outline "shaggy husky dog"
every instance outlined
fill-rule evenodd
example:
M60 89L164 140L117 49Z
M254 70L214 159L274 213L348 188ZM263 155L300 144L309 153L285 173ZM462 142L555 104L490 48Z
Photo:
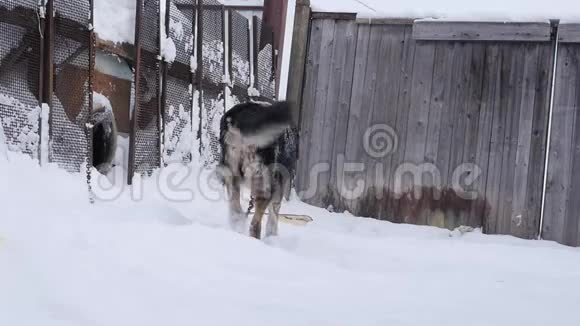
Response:
M233 228L245 225L246 215L242 210L240 200L240 189L243 184L249 187L255 209L255 213L251 221L249 235L260 240L262 218L267 208L269 213L266 229L266 236L275 236L278 232L278 218L285 187L290 183L295 167L295 146L294 133L292 132L290 106L288 102L279 102L272 104L251 102L237 105L227 112L222 118L220 128L221 159L218 169L223 178L229 198L230 222Z

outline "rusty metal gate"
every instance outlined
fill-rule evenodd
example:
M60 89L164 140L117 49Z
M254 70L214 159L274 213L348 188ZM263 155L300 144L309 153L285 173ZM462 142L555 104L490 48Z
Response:
M37 0L0 0L0 128L4 133L7 144L11 150L16 150L30 155L35 158L39 156L39 127L40 111L39 107L40 89L41 32L39 28L42 24Z
M196 79L194 69L197 64L194 57L195 43L195 7L191 1L183 0L167 2L165 21L165 29L169 37L174 42L176 49L175 57L173 62L164 64L163 103L163 158L164 164L179 162L184 163L190 162L192 158L192 147L194 139L193 132L193 101L194 89L192 81Z
M47 101L51 107L50 114L50 137L49 156L51 162L56 162L60 167L72 172L77 172L86 160L87 156L87 139L85 135L85 124L91 111L92 99L91 82L93 45L90 28L92 12L90 1L55 0L48 2L47 12L48 16L48 56L47 60L49 77L48 90L47 94L51 94Z
M235 10L228 9L216 0L171 0L166 2L165 19L160 19L160 0L137 0L135 48L119 54L130 62L134 71L131 95L128 183L134 174L149 174L163 162L191 162L193 150L200 153L202 163L208 166L215 164L219 157L218 133L220 120L226 110L235 104L253 99L270 101L274 98L272 34L256 16L250 20ZM93 92L92 86L95 57L95 35L92 31L92 0L47 0L45 9L35 0L0 0L0 115L5 137L11 149L39 157L41 103L45 102L50 106L48 160L71 172L79 172L83 163L90 164L91 143L87 142L86 125L91 112ZM161 42L169 37L175 46L175 58L162 63ZM165 35L161 38L161 20L164 25Z
M246 102L249 98L248 91L250 84L251 73L250 68L250 30L249 21L237 11L229 10L228 26L229 58L229 73L232 99L234 104Z
M135 51L135 78L134 82L135 92L134 107L132 115L129 164L128 182L129 184L134 174L151 174L154 169L160 166L160 144L161 140L159 120L160 94L160 45L159 38L160 31L159 0L137 0Z

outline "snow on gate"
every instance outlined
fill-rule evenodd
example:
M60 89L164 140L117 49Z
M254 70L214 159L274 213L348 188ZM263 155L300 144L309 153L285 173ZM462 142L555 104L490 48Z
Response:
M121 137L119 143L128 143L129 160L117 160L128 173L150 174L153 169L168 163L192 161L192 151L200 152L204 164L211 166L217 161L219 120L224 112L235 104L250 99L272 101L274 96L272 65L274 61L270 37L263 41L260 36L273 33L265 26L260 31L260 18L249 19L216 1L138 1L142 8L136 10L133 1L102 0L95 3L87 0L72 5L69 0L53 0L40 7L36 0L18 1L0 0L0 116L8 149L40 158L41 147L47 149L49 160L69 171L80 171L91 151L87 138L86 122L90 114L93 92L105 95L111 102ZM38 146L41 140L40 103L47 103L51 107L49 120L50 130L46 146ZM122 19L113 18L105 25L101 15L109 16L118 12ZM131 11L140 17L141 25L137 25Z

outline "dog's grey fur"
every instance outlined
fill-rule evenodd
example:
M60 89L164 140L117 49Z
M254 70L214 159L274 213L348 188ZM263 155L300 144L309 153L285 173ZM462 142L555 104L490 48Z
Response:
M92 156L93 165L101 174L106 174L111 170L116 153L117 143L117 129L114 115L110 108L102 107L95 107L92 113L90 121L92 125L92 134L93 132L92 146L93 158Z
M220 130L221 160L218 169L223 177L229 197L230 222L234 228L245 222L246 216L241 207L240 198L240 189L243 184L249 187L255 208L255 213L252 219L249 232L251 236L259 239L261 235L261 222L266 209L270 209L266 230L266 236L274 236L278 234L278 218L284 193L284 186L289 184L294 172L295 160L294 149L289 146L288 135L293 135L291 122L290 105L286 102L278 102L271 105L253 102L236 105L222 117Z

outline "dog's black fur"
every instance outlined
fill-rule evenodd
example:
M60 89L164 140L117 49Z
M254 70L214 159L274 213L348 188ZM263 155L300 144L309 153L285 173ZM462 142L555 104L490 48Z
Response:
M218 168L222 173L230 198L230 215L234 226L246 217L241 210L239 190L242 183L249 184L256 210L249 233L256 238L260 238L260 228L262 215L266 208L270 208L268 227L266 231L267 235L277 235L277 220L280 207L285 188L289 186L294 175L296 164L296 134L292 124L291 105L287 102L278 102L271 104L251 102L237 105L230 110L222 117L220 129L221 160Z

